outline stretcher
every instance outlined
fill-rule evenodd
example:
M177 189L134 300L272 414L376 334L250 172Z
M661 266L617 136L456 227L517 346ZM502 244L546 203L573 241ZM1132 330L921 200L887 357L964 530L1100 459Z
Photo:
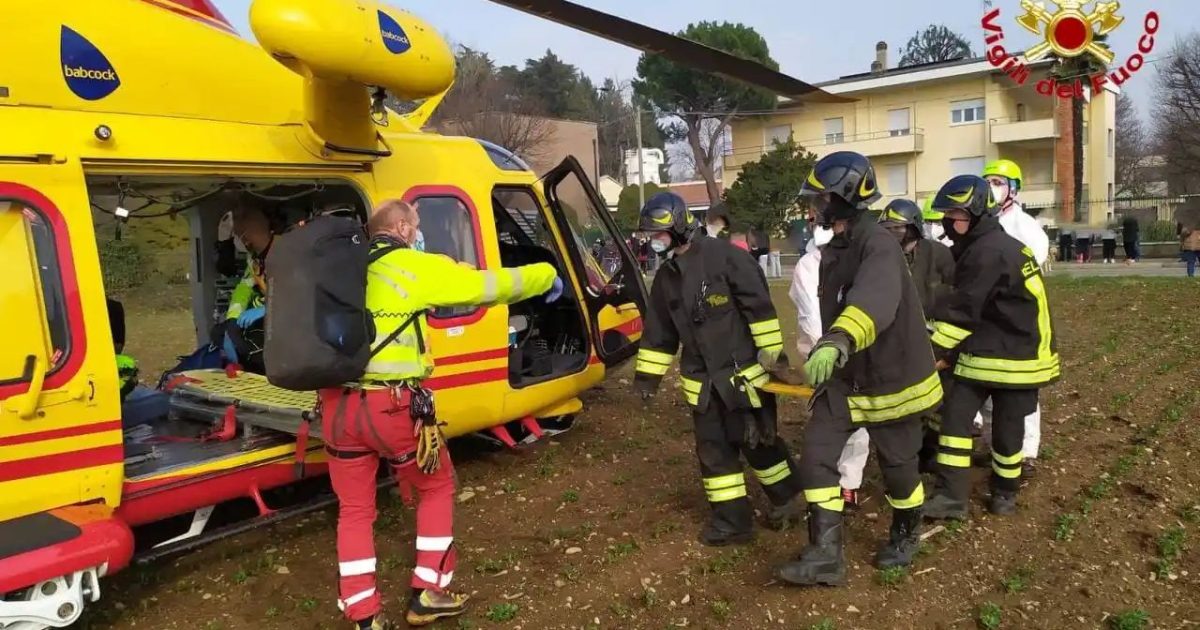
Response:
M247 372L234 372L218 369L202 369L182 372L173 376L165 388L171 395L171 407L173 415L220 422L219 435L225 439L232 439L238 425L242 426L244 434L250 435L257 430L269 430L300 436L321 438L320 414L315 411L317 392L296 392L271 385L264 376Z
M811 398L814 389L804 384L795 384L781 380L771 380L761 390L781 396L796 397L806 399Z

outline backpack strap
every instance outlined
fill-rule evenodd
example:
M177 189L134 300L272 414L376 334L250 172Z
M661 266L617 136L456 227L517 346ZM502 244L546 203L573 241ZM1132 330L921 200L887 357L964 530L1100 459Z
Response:
M369 252L368 257L368 265L375 262L387 254L398 249L402 249L401 245L390 244L377 248Z
M419 352L423 355L426 351L420 324L416 321L423 311L418 311L412 314L377 346L371 350L369 358L373 358L385 347L391 343L410 326L415 326ZM368 256L368 265L377 261L387 254L403 247L395 244L389 244L371 251Z

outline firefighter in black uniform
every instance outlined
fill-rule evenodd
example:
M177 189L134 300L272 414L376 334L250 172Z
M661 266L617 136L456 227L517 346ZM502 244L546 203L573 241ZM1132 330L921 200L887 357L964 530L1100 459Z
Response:
M809 544L797 559L779 568L779 578L796 585L843 584L846 578L842 520L843 501L839 486L838 458L851 432L865 426L877 451L893 515L889 541L875 555L879 568L909 565L919 545L918 531L924 494L918 470L918 454L921 444L921 416L941 403L942 392L916 288L905 268L905 258L896 240L874 220L864 216L870 204L880 198L873 167L864 155L839 151L819 160L800 193L813 205L819 220L836 234L823 251L818 292L824 332L804 367L809 382L817 388L810 402L811 413L800 463L803 487L809 506Z
M712 518L699 537L702 543L713 546L748 542L753 536L752 512L739 453L743 454L772 504L767 525L777 530L800 520L799 479L787 448L776 432L776 402L774 395L758 389L769 381L768 369L774 369L782 359L783 337L762 270L748 255L725 240L703 236L701 223L689 212L683 199L672 193L662 193L649 199L641 213L639 229L651 236L651 244L659 255L672 254L654 278L636 365L635 387L645 401L653 397L681 345L680 373L683 393L693 410L697 453L706 494L712 509Z
M1031 250L1003 230L998 219L998 208L985 179L966 174L947 181L934 200L934 209L945 211L943 221L947 236L953 239L957 273L953 292L935 311L932 340L941 366L952 365L956 382L944 406L938 457L938 488L926 506L926 517L963 519L967 514L973 419L989 395L993 401L991 497L987 508L994 514L1014 513L1023 460L1024 418L1037 407L1039 389L1059 379L1061 371L1042 274Z
M906 199L898 199L889 203L880 215L880 224L900 242L928 324L932 320L935 304L946 297L953 288L955 268L953 256L949 248L937 241L925 238L923 211L913 202ZM937 438L940 431L940 415L932 411L924 416L925 428L919 466L923 472L933 472L936 466ZM944 394L948 394L953 378L950 370L942 370L940 374Z

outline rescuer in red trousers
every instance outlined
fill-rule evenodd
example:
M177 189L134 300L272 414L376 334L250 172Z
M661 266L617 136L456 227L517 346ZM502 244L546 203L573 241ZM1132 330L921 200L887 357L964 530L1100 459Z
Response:
M382 617L382 600L376 588L376 559L373 541L377 472L380 457L392 467L403 491L411 488L417 495L416 553L407 623L419 626L462 613L468 596L448 591L456 563L452 526L455 485L453 468L434 410L433 394L420 383L432 373L433 363L428 344L425 312L434 307L506 305L546 293L548 303L562 296L563 285L553 266L543 263L515 268L478 271L459 265L445 256L424 253L410 247L417 240L420 218L414 207L402 201L386 201L375 211L367 226L372 239L365 305L372 315L376 331L373 355L359 384L320 390L320 400L331 481L339 500L337 547L339 566L339 606L358 628L380 630L396 627Z

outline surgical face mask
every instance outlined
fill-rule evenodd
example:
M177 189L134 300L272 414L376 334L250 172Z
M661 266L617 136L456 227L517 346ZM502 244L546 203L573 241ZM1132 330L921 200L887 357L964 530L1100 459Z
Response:
M418 229L415 234L413 242L411 248L416 251L425 252L425 241L423 233Z
M659 239L654 239L650 241L650 246L652 250L656 253L661 254L665 252L670 248L669 243Z
M941 222L931 222L926 224L927 232L928 237L934 240L940 240L945 234L944 228Z
M1009 189L1007 185L999 184L991 184L990 188L994 199L995 199L997 204L1003 207L1007 205L1009 193Z
M830 227L822 226L818 226L813 229L813 241L817 247L821 247L829 243L834 236L833 231Z
M707 235L713 238L718 238L723 231L723 227L719 225L715 224L707 224L706 229Z

